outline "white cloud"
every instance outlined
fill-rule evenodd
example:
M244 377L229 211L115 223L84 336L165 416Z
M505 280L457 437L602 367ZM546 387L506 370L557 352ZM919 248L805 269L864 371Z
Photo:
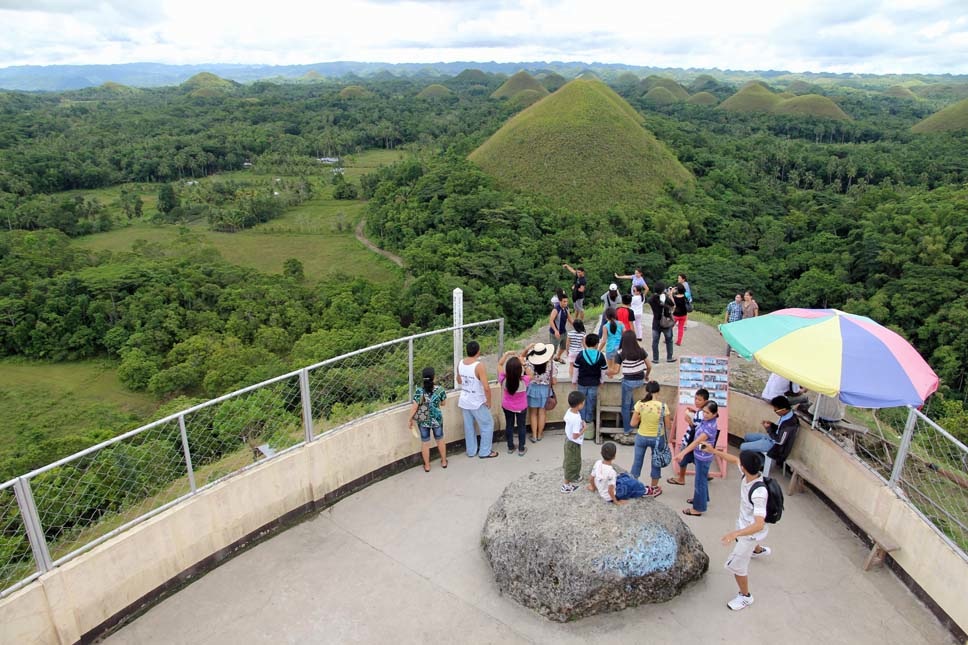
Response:
M762 0L659 3L625 0L480 0L442 1L341 0L332 3L289 0L250 4L224 0L146 0L142 1L0 0L0 24L5 24L5 42L0 45L0 66L27 64L72 64L152 61L174 63L233 62L275 64L308 63L335 60L363 60L391 62L574 60L684 67L892 72L968 72L967 25L963 0L860 0L849 3L831 0Z

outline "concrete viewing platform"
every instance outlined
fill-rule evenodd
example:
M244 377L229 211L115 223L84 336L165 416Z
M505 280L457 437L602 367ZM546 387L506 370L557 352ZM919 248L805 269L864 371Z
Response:
M701 541L711 560L708 574L673 600L564 624L551 622L500 594L481 549L480 534L488 509L509 482L530 472L560 467L563 435L551 431L523 457L508 454L502 441L494 445L501 457L489 460L467 459L463 452L453 453L446 471L436 460L429 475L419 466L377 483L238 555L152 608L105 640L109 644L182 643L230 644L269 643L584 643L601 639L613 643L678 643L741 642L914 644L955 642L931 612L887 569L861 570L868 549L821 500L811 493L788 497L782 521L770 529L771 556L752 562L749 577L756 604L742 612L730 612L725 604L736 592L733 577L721 566L729 550L718 539L734 527L738 504L738 472L710 483L711 510L701 518L683 518ZM691 476L684 487L665 484L658 500L679 512L692 492ZM632 463L632 447L619 446L617 464L627 469ZM582 450L586 459L598 456L599 447L587 440ZM583 488L570 495L594 495Z

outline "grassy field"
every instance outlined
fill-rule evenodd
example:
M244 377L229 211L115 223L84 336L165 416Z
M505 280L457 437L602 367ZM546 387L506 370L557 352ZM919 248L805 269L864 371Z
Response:
M122 386L117 377L115 364L109 361L86 361L67 363L48 363L10 359L0 361L0 403L4 411L4 423L0 425L0 444L11 447L18 437L39 432L43 438L53 438L92 428L130 423L136 428L137 420L149 419L158 406L158 402L148 395L128 391Z
M281 273L285 259L296 258L303 262L306 278L312 281L339 272L376 281L392 280L400 275L400 269L384 258L366 249L354 236L353 229L362 214L364 202L336 200L331 197L332 189L324 179L320 179L313 199L289 210L279 218L238 233L221 233L210 231L203 221L188 226L204 243L212 245L228 262L270 273ZM92 250L129 251L137 240L164 244L177 237L179 225L155 225L143 220L125 227L80 238L75 243L80 247ZM402 159L406 153L392 150L373 150L345 158L345 178L357 182L360 176L381 166ZM120 187L74 193L96 198L120 217L119 197ZM266 179L280 175L261 175L246 171L235 171L207 178L202 181ZM143 194L146 215L155 210L157 185L131 185Z

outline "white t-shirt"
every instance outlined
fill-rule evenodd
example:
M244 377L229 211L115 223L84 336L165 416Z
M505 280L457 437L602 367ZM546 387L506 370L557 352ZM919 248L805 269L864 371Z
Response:
M638 294L634 294L632 298L630 305L631 309L635 314L636 322L643 316L644 302L642 296Z
M486 404L486 398L483 385L476 375L476 368L481 361L475 361L468 365L462 360L457 367L461 378L461 393L458 402L458 407L462 409L475 410Z
M750 501L750 490L756 482L764 481L761 476L751 482L747 482L745 477L740 469L741 476L740 495L740 512L736 524L736 530L743 530L754 523L756 517L766 517L768 493L766 486L759 487L752 495L752 505ZM768 533L768 528L765 524L763 529L749 537L758 541L765 539Z
M564 415L565 430L567 439L579 445L583 444L584 432L584 422L579 413L573 412L570 408ZM573 435L577 434L577 438Z
M778 396L786 395L786 391L791 391L796 394L801 390L798 385L793 383L788 379L777 374L773 373L769 378L761 395L764 400L769 401Z
M617 479L617 473L611 464L605 464L601 459L595 462L591 473L594 478L594 482L599 495L606 501L612 500L609 490L610 486L615 487Z

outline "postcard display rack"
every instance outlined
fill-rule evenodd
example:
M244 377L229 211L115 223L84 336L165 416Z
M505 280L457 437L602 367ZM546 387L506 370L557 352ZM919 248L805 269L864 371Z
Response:
M717 402L719 415L717 425L719 432L715 446L720 450L726 451L728 446L728 390L729 374L728 359L724 357L702 356L683 356L679 360L678 402L674 426L676 430L675 442L671 446L674 462L678 461L683 439L688 427L685 419L691 414L685 408L694 405L695 392L702 387L709 391L711 401ZM717 457L708 474L715 477L726 478L726 461ZM694 475L694 470L691 465L687 471Z

